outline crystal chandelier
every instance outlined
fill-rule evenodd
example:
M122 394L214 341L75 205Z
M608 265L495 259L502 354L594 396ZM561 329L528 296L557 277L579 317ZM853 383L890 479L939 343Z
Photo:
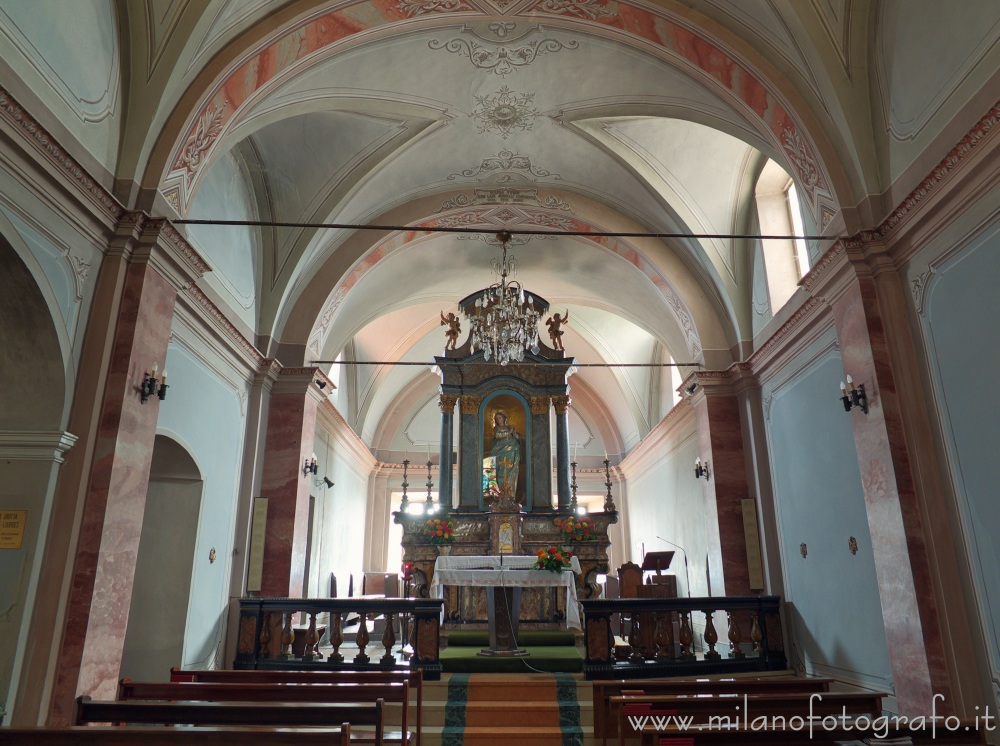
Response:
M482 350L486 361L493 360L501 366L507 365L510 361L522 362L527 348L534 354L538 353L538 325L541 315L534 298L525 292L519 282L507 279L515 274L516 261L507 256L507 245L512 235L505 230L497 234L502 246L502 258L492 260L493 271L500 277L499 281L482 291L474 304L463 309L471 329L471 351Z

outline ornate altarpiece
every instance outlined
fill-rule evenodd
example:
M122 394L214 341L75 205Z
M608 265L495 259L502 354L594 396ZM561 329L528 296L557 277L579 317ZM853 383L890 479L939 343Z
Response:
M434 359L442 377L440 403L442 412L439 502L433 508L435 517L448 516L455 524L455 543L443 550L462 555L535 554L536 549L568 545L556 523L572 514L568 431L569 385L574 360L540 342L537 355L525 350L523 362L511 362L504 366L485 360L482 351L471 352L470 339L465 344ZM396 512L393 518L403 526L403 562L412 566L411 594L426 598L441 545L429 544L422 531L428 516ZM571 545L583 568L576 581L579 599L598 598L597 574L608 573L608 526L618 521L613 505L610 512L589 514L596 538ZM564 600L552 589L525 589L521 606L522 628L557 626L565 619ZM484 625L488 619L484 589L448 587L445 596L446 625ZM521 444L518 478L505 489L496 463L483 460L498 452L493 461L510 463L510 449L494 448L497 438L508 444L510 426L516 432ZM459 439L457 485L452 484L455 406L459 412ZM550 407L555 410L555 469L551 450ZM556 508L552 504L553 492L558 496ZM556 490L551 482L555 471Z

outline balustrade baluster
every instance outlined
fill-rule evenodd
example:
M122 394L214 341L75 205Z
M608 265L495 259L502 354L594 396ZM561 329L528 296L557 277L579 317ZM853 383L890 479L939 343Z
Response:
M714 624L713 618L714 610L702 610L706 617L706 626L704 635L704 639L708 647L704 655L705 659L717 660L721 658L721 654L715 650L715 646L718 641L718 634Z
M391 612L386 613L386 627L382 637L382 643L385 649L385 652L379 662L384 665L396 665L395 657L392 652L392 648L396 641L394 629L394 614Z
M366 654L365 649L369 642L369 638L367 626L367 612L362 610L359 614L359 627L356 636L356 641L359 651L353 660L357 664L363 664L370 662L370 657Z
M680 618L681 620L679 632L679 639L681 646L680 658L683 660L693 660L695 657L692 647L693 639L693 633L689 617L689 612L680 612Z
M641 649L642 643L640 633L640 624L639 620L640 614L634 609L630 615L630 624L629 643L631 650L631 654L629 660L630 663L639 664L644 663L645 659Z
M672 612L661 612L656 614L656 623L654 636L654 640L656 648L656 654L655 658L657 662L667 662L675 658L672 622Z
M751 639L753 643L753 652L759 654L762 652L762 647L761 643L762 639L762 634L759 622L760 611L754 611L751 616L752 621L751 632Z
M288 612L284 614L285 620L281 635L281 651L279 657L288 660L293 658L291 647L294 640L294 632L292 626L292 620L293 612Z
M745 656L740 648L740 644L742 637L737 614L729 610L728 615L728 626L729 624L728 638L730 641L730 655L734 658L744 658Z
M344 657L339 651L339 647L343 644L344 638L342 626L342 616L340 612L333 612L330 618L330 643L333 649L328 658L328 662L333 662L340 663L344 661Z
M259 638L259 656L262 660L270 657L271 627L273 620L271 612L264 612L262 616L262 621L261 630Z
M305 661L321 660L323 656L318 652L318 645L320 638L317 629L316 616L316 612L310 612L310 621L308 629L305 636L305 646L302 659Z

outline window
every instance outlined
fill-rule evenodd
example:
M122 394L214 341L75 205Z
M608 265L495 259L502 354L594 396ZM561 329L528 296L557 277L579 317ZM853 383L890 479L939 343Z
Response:
M755 190L759 228L762 235L793 235L800 236L804 234L800 208L794 183L789 175L775 162L771 159L762 171ZM809 269L808 254L804 239L762 239L761 244L769 298L772 314L782 307L796 290L799 281Z

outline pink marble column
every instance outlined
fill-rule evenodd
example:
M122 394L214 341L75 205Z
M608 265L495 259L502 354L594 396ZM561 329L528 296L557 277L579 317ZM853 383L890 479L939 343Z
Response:
M145 372L157 362L163 370L179 282L194 280L206 267L165 221L154 221L131 213L122 221L117 239L108 252L101 271L119 275L121 282L108 284L121 296L94 301L117 303L117 319L102 391L76 391L76 396L101 397L99 421L93 443L93 458L83 505L50 720L54 724L69 723L75 696L83 694L99 698L114 698L128 619L158 411L161 402L155 395L141 404L139 390ZM88 329L88 334L107 334L105 329Z
M724 587L717 587L713 581L712 595L751 595L741 500L749 497L739 404L728 373L698 373L694 378L699 384L689 401L694 408L698 432L698 457L710 467L710 479L701 479L711 535L717 525ZM693 463L691 463L691 478L695 479Z
M307 546L309 500L315 475L304 475L304 464L312 455L318 404L324 395L314 381L326 379L317 368L282 369L271 391L261 490L261 496L268 498L268 502L261 595L265 597L301 597L303 593L304 570Z
M849 259L843 250L832 251L828 262L816 270L807 287L828 303L833 313L845 374L865 387L869 408L867 415L856 407L850 413L863 486L894 686L900 713L912 716L936 712L947 714L953 710L950 679L945 658L945 647L933 583L922 508L916 496L911 460L907 446L887 327L893 327L899 335L909 330L897 272L886 268L883 257L866 258L859 253ZM944 696L935 703L934 694Z

